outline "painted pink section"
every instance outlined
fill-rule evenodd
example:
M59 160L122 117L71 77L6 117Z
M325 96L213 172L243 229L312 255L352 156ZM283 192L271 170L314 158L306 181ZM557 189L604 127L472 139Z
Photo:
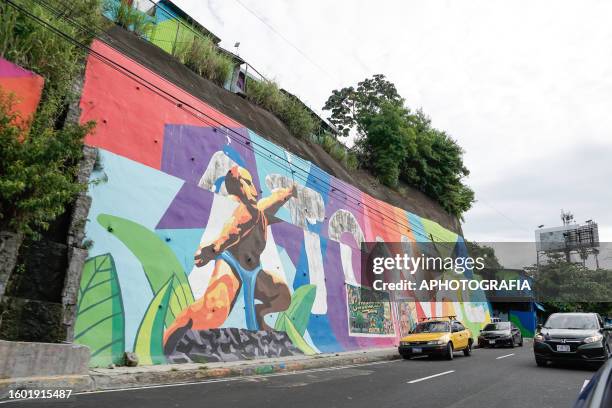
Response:
M0 58L0 77L32 77L37 76L36 74L8 61L4 59Z
M4 59L0 58L0 89L6 94L13 94L15 97L15 104L13 110L19 113L21 117L20 123L24 123L31 119L39 104L44 84L44 79L40 76L32 72L26 70Z

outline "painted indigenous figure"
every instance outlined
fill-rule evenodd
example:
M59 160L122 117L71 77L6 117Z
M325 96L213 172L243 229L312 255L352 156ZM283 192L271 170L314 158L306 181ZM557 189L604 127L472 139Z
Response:
M242 288L244 298L246 322L248 330L272 330L264 321L265 315L286 310L289 306L291 298L289 290L284 281L274 274L262 269L260 258L266 244L268 224L279 221L274 215L291 197L297 197L297 188L294 183L292 187L275 189L270 196L257 200L258 193L249 171L237 165L230 169L225 177L225 184L228 194L240 203L229 220L225 223L219 236L211 242L200 246L195 255L195 265L201 267L212 261L216 262L209 284L203 296L181 312L174 322L164 333L164 344L173 333L182 328L201 330L220 327L229 315ZM255 298L262 303L255 304Z

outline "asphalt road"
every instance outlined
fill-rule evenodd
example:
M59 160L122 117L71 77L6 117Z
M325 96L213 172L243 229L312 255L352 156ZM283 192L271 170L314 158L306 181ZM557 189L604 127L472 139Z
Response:
M462 353L456 353L453 361L423 358L313 370L291 374L286 373L255 377L219 380L190 385L157 386L140 389L74 395L67 401L36 400L7 403L6 407L109 407L114 408L227 407L255 408L266 407L308 408L344 407L359 408L410 407L429 408L452 407L487 408L523 407L554 408L571 407L585 381L591 378L595 371L573 367L537 367L533 358L531 346L526 344L523 348L505 349L479 349L474 351L471 357L464 357Z

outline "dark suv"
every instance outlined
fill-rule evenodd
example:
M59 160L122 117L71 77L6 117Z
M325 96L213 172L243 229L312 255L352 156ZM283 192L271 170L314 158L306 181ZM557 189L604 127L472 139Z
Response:
M478 339L479 347L483 347L508 346L513 347L516 345L523 346L523 339L520 330L510 322L496 322L487 324L480 332Z
M537 366L545 366L548 361L572 361L590 363L602 363L610 358L612 347L612 326L605 326L601 317L595 313L553 313L547 320L544 326L539 327L539 331L534 338L534 353Z

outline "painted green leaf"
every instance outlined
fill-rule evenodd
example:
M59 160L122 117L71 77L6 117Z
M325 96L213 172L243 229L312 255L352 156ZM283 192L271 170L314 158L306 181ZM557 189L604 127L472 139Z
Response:
M194 301L193 295L185 271L173 251L153 232L139 224L123 218L101 213L97 218L98 222L117 238L122 241L139 260L142 266L154 294L158 294L162 287L171 277L175 278L169 306L170 310L166 317L166 327L170 326L176 316Z
M286 332L289 338L293 344L295 346L305 354L310 355L316 354L316 352L306 341L286 315L279 315L277 321L277 325L280 321L280 326L282 326L282 329L278 329Z
M162 364L166 362L163 351L163 342L164 324L169 308L170 299L173 292L173 287L174 277L171 277L162 287L152 299L142 320L135 339L134 350L138 356L141 365Z
M125 329L124 314L121 293L114 261L110 253L88 259L84 266L78 296L74 342L88 346L91 351L90 366L105 366L112 363L121 363L125 346L124 327Z
M279 316L284 315L291 321L293 326L302 337L306 330L315 298L316 294L316 285L308 284L300 287L293 293L290 306L286 311L280 313ZM282 324L282 319L278 319L274 329L279 330L286 331L278 326Z

